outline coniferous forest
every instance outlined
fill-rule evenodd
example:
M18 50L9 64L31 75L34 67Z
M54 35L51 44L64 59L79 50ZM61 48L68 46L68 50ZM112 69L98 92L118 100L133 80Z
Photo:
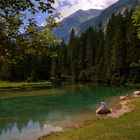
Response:
M81 36L77 36L73 28L70 35L69 43L67 44L62 41L61 44L54 47L48 48L56 53L53 57L45 55L36 55L38 56L30 55L22 55L25 57L16 63L1 62L0 72L0 76L1 80L20 81L29 81L27 82L42 80L51 80L74 81L72 82L81 81L93 81L102 82L110 84L118 84L116 85L127 83L136 83L140 82L140 41L137 36L137 27L134 26L132 22L132 11L125 10L124 14L113 14L109 20L107 25L99 25L99 28L95 29L91 27L85 32L80 35ZM12 49L16 42L10 42L9 45ZM11 52L17 54L17 50L15 49ZM22 53L22 50L19 51Z

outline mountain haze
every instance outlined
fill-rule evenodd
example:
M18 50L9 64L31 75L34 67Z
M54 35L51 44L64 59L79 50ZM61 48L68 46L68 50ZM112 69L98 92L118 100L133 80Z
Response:
M106 21L112 16L113 12L114 14L122 12L123 10L127 8L129 10L135 7L137 3L137 0L119 0L119 1L107 8L103 11L101 13L99 16L92 18L86 21L79 26L77 30L80 34L90 27L96 28L100 23L102 24L106 23Z
M89 10L79 10L73 14L66 18L62 20L62 26L61 26L54 30L55 36L58 38L65 39L63 40L68 41L68 38L72 28L76 29L79 26L84 22L94 17L99 15L100 14L102 10L95 9L91 9Z

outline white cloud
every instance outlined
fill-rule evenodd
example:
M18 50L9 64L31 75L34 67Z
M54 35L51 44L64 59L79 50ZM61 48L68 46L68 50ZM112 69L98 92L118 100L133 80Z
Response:
M60 12L63 17L64 18L70 15L76 11L80 9L84 10L93 9L103 9L103 7L106 8L117 1L119 0L56 0L56 4L59 12Z

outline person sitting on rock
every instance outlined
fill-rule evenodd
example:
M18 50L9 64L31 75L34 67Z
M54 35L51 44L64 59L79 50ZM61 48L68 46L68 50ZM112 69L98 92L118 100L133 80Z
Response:
M102 109L106 109L106 102L103 100L101 103L101 107Z

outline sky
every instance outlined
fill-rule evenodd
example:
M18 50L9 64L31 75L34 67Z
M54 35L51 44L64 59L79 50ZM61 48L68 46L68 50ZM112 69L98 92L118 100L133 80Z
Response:
M61 14L63 18L64 18L70 15L76 11L80 9L84 10L93 9L104 9L116 2L119 0L55 0L54 8L58 10Z
M116 2L119 0L55 0L55 2L52 6L54 7L56 11L60 13L62 17L62 19L70 15L80 9L84 10L93 9L104 9ZM38 23L39 26L43 26L45 21L46 16L47 18L47 13L38 13L34 15L31 15L28 11L27 16L28 14L28 18L35 18L35 19Z

